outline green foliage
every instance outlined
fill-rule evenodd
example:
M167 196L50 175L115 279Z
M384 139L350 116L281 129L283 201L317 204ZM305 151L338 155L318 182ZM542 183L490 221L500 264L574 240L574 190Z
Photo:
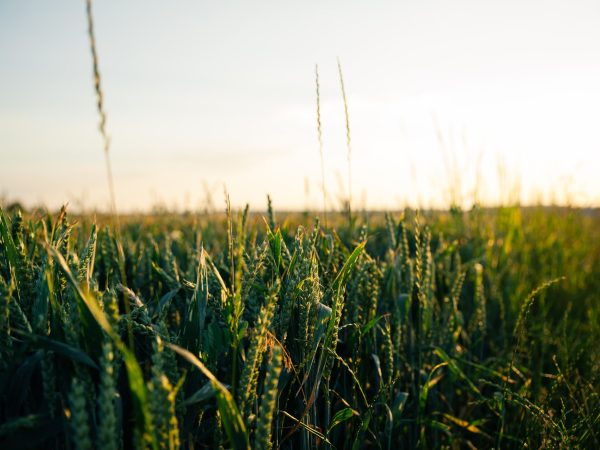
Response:
M276 217L270 204L267 220L247 212L233 213L228 205L226 216L123 218L118 235L101 220L94 225L88 217L70 218L64 208L56 218L0 214L0 448L95 448L113 450L124 448L382 448L596 448L600 446L600 360L595 348L600 339L600 215L590 211L505 208L490 210L358 215L328 215L329 228L303 223L295 215Z

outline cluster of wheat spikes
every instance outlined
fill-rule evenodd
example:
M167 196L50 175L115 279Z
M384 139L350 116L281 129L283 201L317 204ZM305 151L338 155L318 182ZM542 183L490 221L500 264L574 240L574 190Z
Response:
M399 217L363 217L355 227L341 216L329 216L333 228L322 228L318 222L305 229L293 216L279 223L272 210L265 222L245 210L235 214L229 207L225 219L166 217L122 220L123 262L118 255L116 235L107 226L91 224L86 216L71 220L65 209L56 217L0 213L0 448L77 449L166 448L356 448L589 448L598 446L600 361L593 347L600 336L598 217L593 221L578 212L502 210L418 216L409 211Z

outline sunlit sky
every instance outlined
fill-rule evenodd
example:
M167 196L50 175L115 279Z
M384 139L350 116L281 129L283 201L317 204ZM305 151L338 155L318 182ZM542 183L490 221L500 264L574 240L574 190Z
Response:
M336 58L341 60L347 92L352 142L352 194L355 207L395 209L407 205L426 207L447 205L454 194L467 205L476 199L491 205L518 195L525 202L600 204L600 4L597 0L419 1L137 1L97 0L94 4L96 34L119 210L145 210L159 203L178 210L203 208L209 195L220 209L225 185L234 205L249 203L255 210L264 208L269 193L278 209L322 207L320 158L316 130L315 64L319 63L326 185L331 208L348 192L345 125ZM56 207L67 201L75 208L107 208L108 191L93 88L84 1L1 0L0 5L0 195L5 199Z

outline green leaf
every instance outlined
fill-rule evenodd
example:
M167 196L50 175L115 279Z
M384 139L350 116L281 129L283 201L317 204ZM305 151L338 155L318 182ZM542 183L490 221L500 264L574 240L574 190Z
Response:
M368 429L372 416L372 411L370 408L366 413L366 417L362 421L360 428L358 430L352 445L352 450L358 450L364 447L364 437Z
M333 282L332 287L334 291L338 291L341 287L345 285L348 277L351 271L354 267L360 255L364 249L366 244L366 240L358 245L347 259L339 273L337 275Z
M325 346L330 346L335 343L332 342L336 318L338 317L338 308L343 307L340 301L342 288L345 284L351 271L354 267L365 246L366 241L358 245L352 253L347 259L339 273L337 275L332 285L332 289L335 297L332 302L331 318L328 323L327 329L324 342Z
M479 390L474 384L464 373L458 366L453 359L452 359L440 348L436 347L432 352L437 355L443 361L448 364L449 371L458 378L462 379L473 392L479 397L481 396L481 392Z
M369 321L360 331L360 335L363 336L371 330L377 323L379 321L385 317L386 316L382 315L374 318Z
M157 309L156 308L155 314L159 315L160 316L163 312L170 302L176 295L179 291L181 287L178 286L168 292L160 298Z
M279 269L282 262L282 258L283 238L279 229L275 232L268 231L268 239L272 257L276 268Z
M206 367L198 358L188 351L176 345L167 343L167 346L177 353L197 368L209 379L216 394L217 400L217 404L223 425L231 443L235 449L250 449L249 438L243 419L233 398L229 391Z
M213 387L211 382L209 381L188 398L181 403L178 407L185 407L194 404L202 402L206 400L215 396L215 391Z
M328 434L336 426L341 423L348 420L354 416L359 416L358 412L351 408L347 407L342 409L335 414L332 419L328 430Z
M392 411L394 416L394 420L399 420L402 413L407 402L409 394L406 392L399 392L396 396L392 405Z
M21 335L25 339L29 341L37 347L45 349L62 355L69 359L77 361L94 369L98 369L97 364L84 352L80 349L56 340L44 336L26 333L20 330L15 329L13 331Z
M446 362L442 362L433 367L428 376L427 382L422 385L421 390L419 397L419 410L424 411L427 401L429 394L430 389L434 386L441 380L442 376L434 377L435 372L436 372L443 367L447 366L449 364Z

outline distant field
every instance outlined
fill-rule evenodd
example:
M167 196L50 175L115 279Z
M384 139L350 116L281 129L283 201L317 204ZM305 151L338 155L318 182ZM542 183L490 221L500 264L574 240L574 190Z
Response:
M121 216L118 228L111 217L0 211L0 447L49 449L192 448L341 448L600 448L600 214L597 210L504 207L469 211L372 213L353 212L352 219L343 214L230 212L219 215L173 215Z

